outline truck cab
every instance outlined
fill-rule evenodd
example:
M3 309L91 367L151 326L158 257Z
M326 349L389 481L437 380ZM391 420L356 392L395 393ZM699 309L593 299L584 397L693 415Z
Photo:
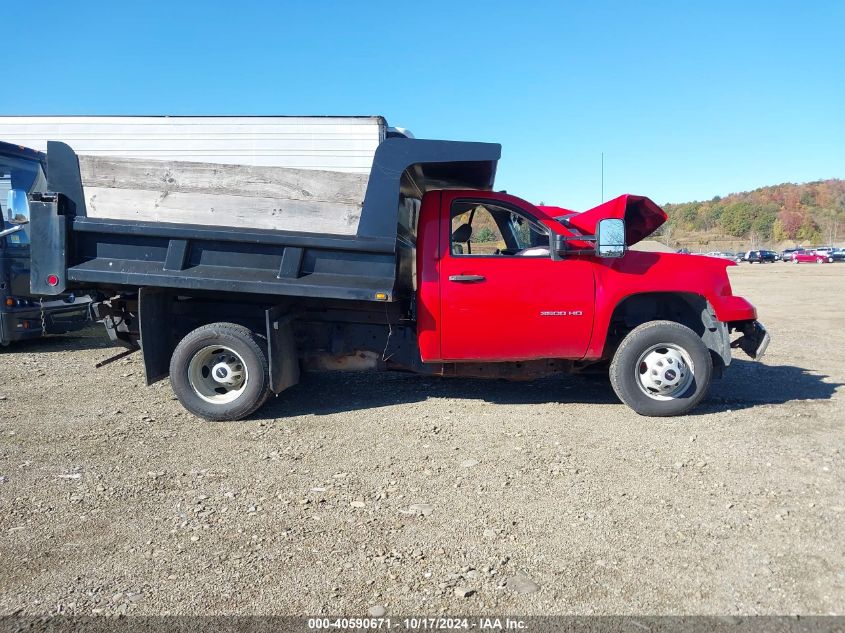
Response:
M46 183L43 153L0 142L0 216L2 220L0 227L0 345L7 345L14 341L39 337L47 333L63 333L77 329L89 323L88 310L90 300L67 292L59 296L39 297L30 293L30 265L31 243L28 195L45 189Z
M419 300L418 330L420 354L425 362L519 363L570 358L574 369L610 363L609 369L620 397L639 411L658 415L690 405L677 395L695 393L696 371L699 387L709 382L709 371L719 376L731 363L730 333L737 330L743 334L738 344L753 357L761 357L769 338L757 321L756 309L745 299L733 296L726 270L733 262L671 253L650 253L627 250L666 220L665 212L647 198L625 195L580 214L558 207L540 207L504 193L469 191L443 191L431 193L423 200L418 247ZM635 369L613 366L621 348L640 348L639 339L656 340L633 361Z

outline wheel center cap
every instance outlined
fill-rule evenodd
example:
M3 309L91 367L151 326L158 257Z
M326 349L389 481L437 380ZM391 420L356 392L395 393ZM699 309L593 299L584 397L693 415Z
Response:
M215 381L222 383L228 382L230 379L230 368L224 363L219 363L213 367L212 371L212 375Z
M674 370L670 369L665 372L664 376L667 381L674 381L677 376L676 372Z

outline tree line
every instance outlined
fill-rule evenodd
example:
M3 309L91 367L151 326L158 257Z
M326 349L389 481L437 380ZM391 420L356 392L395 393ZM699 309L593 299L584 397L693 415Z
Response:
M715 232L727 236L755 241L796 242L811 245L833 243L845 240L845 179L831 179L801 184L788 183L760 188L749 192L736 193L723 197L716 196L712 200L663 205L669 217L666 229L673 233Z

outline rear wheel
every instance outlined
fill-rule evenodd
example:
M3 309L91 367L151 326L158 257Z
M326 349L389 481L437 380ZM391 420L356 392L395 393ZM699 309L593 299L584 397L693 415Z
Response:
M824 263L825 260L823 258L819 257L820 258L816 258L816 262L817 264L821 264Z
M268 360L263 342L249 329L233 323L215 323L198 328L187 335L177 346L171 358L170 373L172 387L178 399L187 410L205 419L217 421L231 421L243 419L252 413L265 402L270 394Z
M638 414L653 416L671 416L684 414L696 406L706 395L712 377L712 360L709 351L696 333L686 326L670 321L654 321L639 326L630 332L621 343L612 360L609 373L612 386L618 397Z

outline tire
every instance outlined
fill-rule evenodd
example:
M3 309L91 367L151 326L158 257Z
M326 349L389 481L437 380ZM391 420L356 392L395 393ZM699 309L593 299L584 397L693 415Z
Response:
M270 395L269 380L269 365L264 343L248 328L232 323L221 322L207 325L195 329L182 339L175 349L170 361L170 377L173 390L182 405L193 414L211 421L236 421L247 417L261 406ZM230 382L222 383L213 375L222 376Z
M712 378L712 359L709 351L699 336L688 327L672 321L653 321L638 326L626 336L614 354L609 373L613 389L622 402L641 415L658 417L682 415L695 407L706 395ZM644 383L649 383L649 366L654 375L664 379L656 389L667 389L663 392L650 390ZM658 367L657 362L664 363Z
M822 258L817 258L816 261L817 264L821 264L824 263L824 259Z

